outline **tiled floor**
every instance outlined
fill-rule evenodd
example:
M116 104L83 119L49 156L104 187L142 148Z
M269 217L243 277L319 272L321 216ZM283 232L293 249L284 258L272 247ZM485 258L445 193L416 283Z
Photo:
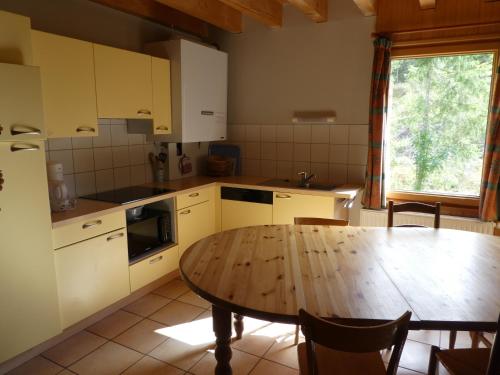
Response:
M12 371L11 374L49 375L54 374L166 374L191 374L196 375L213 374L215 360L213 352L214 344L210 304L196 296L179 280L174 280L99 322ZM233 374L272 375L298 374L296 349L293 343L295 327L245 318L245 333L243 339L233 343ZM426 372L431 343L447 347L448 336L446 332L419 331L410 333L401 360L398 374L417 375ZM467 347L470 343L468 333L459 333L456 347Z

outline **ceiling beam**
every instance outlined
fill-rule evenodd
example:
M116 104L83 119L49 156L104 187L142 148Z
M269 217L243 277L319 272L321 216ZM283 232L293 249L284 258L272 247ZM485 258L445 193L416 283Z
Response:
M240 12L228 6L217 0L157 0L158 2L194 17L202 20L229 32L238 33L242 32L242 16Z
M208 24L198 19L161 4L153 0L90 0L96 3L136 16L147 19L153 22L202 37L208 37Z
M360 10L364 16L372 16L376 15L376 0L353 0Z
M436 0L419 0L421 10L422 9L432 9L436 7Z
M328 0L288 0L288 2L300 10L313 20L313 21L318 22L326 22L328 19Z
M270 27L281 27L283 18L283 9L281 4L274 0L218 0L221 2L259 21Z

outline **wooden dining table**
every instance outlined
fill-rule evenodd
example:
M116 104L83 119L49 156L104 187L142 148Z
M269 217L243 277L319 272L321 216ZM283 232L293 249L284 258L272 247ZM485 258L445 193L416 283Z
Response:
M298 310L302 308L321 317L351 324L376 324L395 319L407 311L413 312L409 329L484 331L496 330L500 306L500 237L449 229L349 227L306 225L264 225L224 231L205 238L192 245L181 257L180 269L183 279L194 292L212 303L213 327L216 338L215 356L217 361L215 374L230 374L232 324L234 312L236 334L240 338L243 330L242 316L247 316L274 322L298 324Z

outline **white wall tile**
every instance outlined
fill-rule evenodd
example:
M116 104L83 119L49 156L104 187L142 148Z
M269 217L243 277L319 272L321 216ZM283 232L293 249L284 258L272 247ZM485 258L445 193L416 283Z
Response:
M71 138L57 138L55 139L49 139L48 141L49 145L49 149L52 151L59 150L68 150L72 149L72 147Z
M153 182L154 180L152 169L151 165L147 164L145 164L145 182L148 183Z
M276 142L284 142L288 143L289 142L293 142L294 137L293 136L293 126L287 125L276 126L275 132L276 134Z
M330 145L328 144L311 144L311 161L313 162L328 163L329 159L329 151Z
M349 153L348 162L349 164L366 165L367 161L368 146L351 145L349 147Z
M89 194L92 194L96 192L95 179L95 172L87 172L85 173L78 173L74 175L75 179L76 193L77 196L81 196Z
M146 173L144 164L142 165L134 165L130 167L130 173L131 177L130 180L132 186L135 185L140 185L146 183Z
M311 163L310 172L314 174L315 178L311 181L313 182L324 183L328 183L329 179L329 164L327 163Z
M347 165L345 164L330 164L329 167L329 182L335 185L341 185L347 183Z
M310 143L311 141L311 125L294 125L293 128L293 132L294 142L297 143Z
M260 176L261 174L261 162L260 160L250 159L243 159L242 162L243 175L252 176Z
M346 145L331 145L330 148L330 163L341 164L346 164L348 160L348 146Z
M349 126L347 125L332 125L330 131L330 143L333 144L340 144L347 145L349 142Z
M259 125L249 125L247 126L246 127L246 134L245 141L248 142L260 142L261 140L261 126Z
M284 161L292 161L293 159L293 143L278 143L276 144L277 148L277 160Z
M111 138L112 146L124 146L128 145L128 137L126 125L114 125L110 127L111 133Z
M290 161L277 161L276 167L277 165L276 176L279 178L285 179L289 179L292 177L293 167L293 163Z
M130 167L123 167L119 168L115 168L113 169L114 177L114 188L117 189L130 186L131 185L130 178Z
M228 130L228 140L232 142L244 142L245 140L245 126L243 125L228 125L227 132Z
M272 125L263 125L261 128L261 138L262 142L275 142L276 140L276 126Z
M130 166L131 165L143 165L145 162L143 145L133 145L129 147Z
M125 119L115 119L111 118L113 119L109 119L109 124L112 125L127 125L127 120Z
M368 145L368 125L351 125L349 128L349 144L353 145Z
M348 183L357 184L364 184L365 180L366 166L358 165L349 165L348 168L348 176L347 181Z
M127 146L123 146L119 147L113 147L112 149L113 165L114 168L127 166L130 164L129 155L129 147Z
M128 137L129 145L141 145L145 143L145 135L143 134L128 134Z
M72 145L73 149L81 149L92 148L93 144L92 139L94 137L73 137L72 140Z
M100 170L95 172L96 184L96 191L99 192L107 191L115 189L114 188L114 178L113 169L106 169L104 170Z
M94 165L93 150L91 149L74 149L73 152L73 156L74 172L77 173L93 171L95 167Z
M112 168L113 166L112 150L111 147L99 147L101 148L96 148L92 151L94 151L94 161L95 171L100 170Z
M313 143L328 144L330 139L330 125L312 125L311 134L311 143Z
M111 145L111 133L110 126L108 125L99 125L99 129L98 136L92 138L93 146L94 147L110 147Z
M261 143L259 142L246 142L245 149L245 158L250 159L260 159L261 157Z
M49 157L51 161L54 161L61 162L63 166L63 173L66 174L70 174L74 173L73 158L73 154L71 150L59 150L55 151L49 151Z
M261 159L266 160L276 160L276 152L277 148L276 143L269 143L265 142L267 143L261 143Z
M261 175L264 177L272 178L276 177L277 171L277 162L273 160L265 160L261 161Z
M68 190L68 194L70 198L74 198L76 196L76 192L75 183L74 174L67 174L69 175L64 175L64 181Z
M144 154L144 159L146 163L150 163L149 158L149 154L151 153L155 154L156 150L155 151L155 146L152 144L147 144L143 146Z
M98 118L98 124L101 125L110 125L110 119L104 118Z
M311 145L309 144L295 143L294 146L294 161L303 161L307 162L311 160Z

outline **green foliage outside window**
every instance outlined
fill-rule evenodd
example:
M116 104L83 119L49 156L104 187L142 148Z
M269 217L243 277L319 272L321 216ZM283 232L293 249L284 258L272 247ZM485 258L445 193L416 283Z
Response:
M388 176L389 190L479 196L484 146L492 79L493 53L483 53L465 55L394 59L391 66L388 130Z

